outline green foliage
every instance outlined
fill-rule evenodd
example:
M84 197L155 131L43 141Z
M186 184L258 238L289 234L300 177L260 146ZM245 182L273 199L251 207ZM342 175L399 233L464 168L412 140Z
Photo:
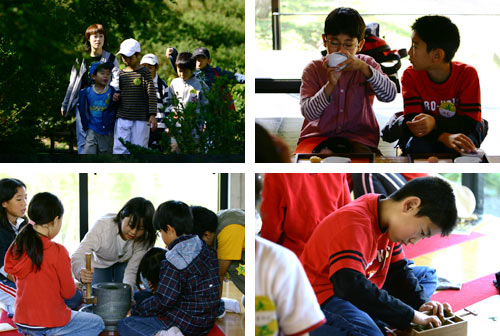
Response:
M196 103L189 103L185 106L174 97L173 106L173 111L167 115L164 121L169 131L168 135L163 134L160 142L165 154L177 152L171 146L173 137L177 143L178 151L183 154L244 154L244 114L244 85L236 85L225 77L217 77L215 82L210 89L204 92L209 103L200 106ZM133 155L146 154L161 154L156 150L152 150L122 142ZM229 92L233 98L237 97L239 102L232 102Z
M74 118L69 120L63 119L60 112L73 62L88 53L84 48L84 32L90 24L101 23L107 31L106 50L116 54L121 42L127 38L136 38L141 44L142 53L156 53L160 62L159 74L164 80L176 76L164 54L167 46L175 46L181 51L190 51L200 46L206 46L212 54L213 64L232 71L244 73L244 2L239 0L125 0L121 1L109 0L2 0L0 4L0 63L0 122L0 153L10 152L39 153L48 151L42 146L41 138L55 132L64 131L74 127Z

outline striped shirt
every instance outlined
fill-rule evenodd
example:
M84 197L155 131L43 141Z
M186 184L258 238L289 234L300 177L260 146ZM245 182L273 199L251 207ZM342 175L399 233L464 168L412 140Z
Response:
M117 114L117 118L120 118L130 120L136 120L149 121L149 115L157 115L157 107L156 92L151 73L146 67L142 67L136 70L128 72L121 70L119 75L120 93L120 100Z
M300 93L301 112L305 118L298 143L307 138L314 137L341 137L364 144L371 147L378 147L379 137L379 127L372 107L374 97L383 102L389 102L395 99L397 93L395 84L383 73L379 64L370 56L360 54L356 56L369 65L373 74L371 78L365 78L361 71L349 71L343 72L330 97L325 94L325 87L328 82L327 73L323 68L321 59L313 61L307 65L303 72Z
M157 103L157 108L158 110L156 115L156 119L158 123L158 129L163 129L167 127L163 121L166 115L165 110L168 104L169 96L169 88L163 79L161 79L156 73L156 75L153 81L156 89Z

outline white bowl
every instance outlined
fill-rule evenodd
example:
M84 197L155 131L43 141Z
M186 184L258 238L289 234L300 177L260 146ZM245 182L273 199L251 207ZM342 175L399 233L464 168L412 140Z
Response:
M351 163L351 159L347 157L331 156L329 157L327 157L322 160L322 163Z
M328 60L328 66L331 67L335 67L339 64L343 62L347 59L347 56L345 54L338 52L333 52L335 53L331 53L326 56ZM341 70L347 65L345 65L341 67L338 69Z
M479 157L473 156L460 156L454 159L455 164L456 163L481 163L482 161L483 160Z

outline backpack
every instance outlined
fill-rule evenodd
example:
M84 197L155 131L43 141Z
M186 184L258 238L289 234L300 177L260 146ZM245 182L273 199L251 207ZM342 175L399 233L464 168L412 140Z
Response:
M365 43L360 53L368 55L374 58L376 62L380 64L382 70L396 85L398 94L401 92L400 84L397 73L401 66L401 62L400 59L407 56L407 49L392 50L385 40L379 37L379 23L371 23L367 25L365 32Z

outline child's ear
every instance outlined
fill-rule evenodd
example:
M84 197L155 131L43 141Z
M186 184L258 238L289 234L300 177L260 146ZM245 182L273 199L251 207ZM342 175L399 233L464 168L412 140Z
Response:
M416 214L421 203L421 201L419 197L415 196L411 196L406 198L403 200L403 212L408 213L412 213Z
M362 50L365 43L365 39L362 39L359 44L357 50L356 54L357 53L358 53Z
M439 48L432 50L432 60L436 63L438 63L445 59L445 53L443 49Z
M326 49L326 38L325 34L322 34L323 47L324 46Z

